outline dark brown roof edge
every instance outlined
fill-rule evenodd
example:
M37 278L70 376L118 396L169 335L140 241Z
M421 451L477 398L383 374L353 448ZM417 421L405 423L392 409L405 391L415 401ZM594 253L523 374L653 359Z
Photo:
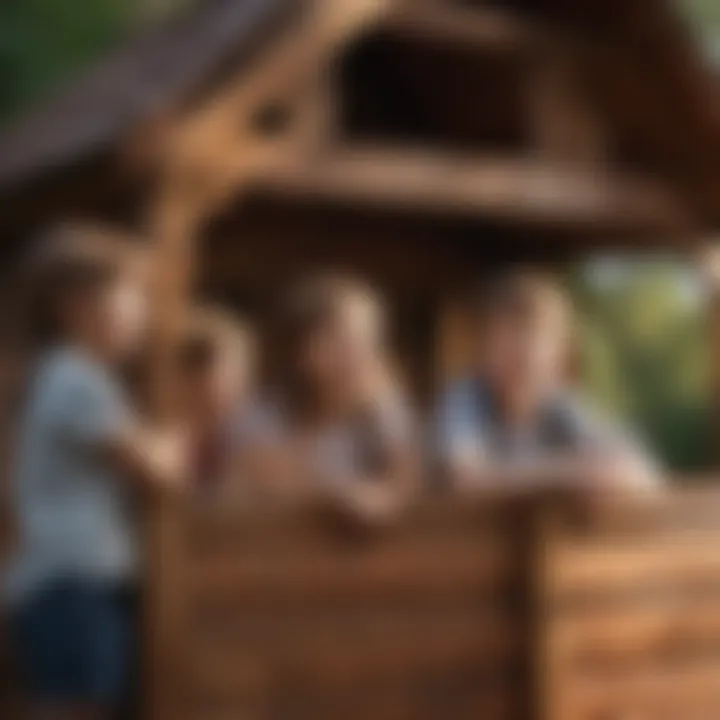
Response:
M208 0L193 12L149 31L115 51L70 86L65 88L0 134L0 189L34 180L38 175L65 165L82 161L117 141L139 123L175 106L190 94L198 91L228 60L242 57L243 49L251 47L296 3L291 0Z

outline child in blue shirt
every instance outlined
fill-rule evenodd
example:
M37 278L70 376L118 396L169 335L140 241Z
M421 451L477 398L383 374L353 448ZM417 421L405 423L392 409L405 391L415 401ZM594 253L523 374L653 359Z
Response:
M143 278L130 251L86 228L67 228L51 238L52 248L37 264L33 281L32 318L40 349L25 409L13 479L18 544L4 585L11 608L11 629L34 716L73 720L109 717L117 707L127 677L132 630L127 591L135 581L138 564L137 533L131 512L132 484L172 488L180 484L183 462L182 444L177 435L146 429L135 415L118 380L116 367L138 348L146 328L147 312Z
M600 419L567 385L567 370L572 321L570 303L553 279L532 270L515 270L485 285L475 309L473 340L475 353L474 372L450 384L440 401L436 425L436 442L445 474L454 488L461 491L530 489L551 486L584 487L591 490L654 485L655 466L632 437L616 425Z

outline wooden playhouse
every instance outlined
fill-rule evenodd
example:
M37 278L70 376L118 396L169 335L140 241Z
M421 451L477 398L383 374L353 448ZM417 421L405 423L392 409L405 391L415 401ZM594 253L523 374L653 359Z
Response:
M208 0L195 12L137 38L0 137L0 229L6 249L6 280L36 232L55 221L77 216L116 223L149 237L161 261L157 285L156 382L158 411L168 406L173 382L166 363L190 291L208 295L253 314L289 279L308 269L329 265L367 276L383 288L396 310L397 348L412 385L422 399L463 360L464 332L458 299L479 274L515 260L560 261L599 249L671 248L694 253L720 222L720 135L713 86L670 2L652 0ZM652 502L628 499L586 512L539 498L459 507L434 498L390 532L348 536L330 528L310 509L274 516L174 503L151 509L143 711L154 720L182 718L347 718L542 717L548 720L626 718L715 718L720 708L720 617L717 612L720 526L713 490L672 494Z

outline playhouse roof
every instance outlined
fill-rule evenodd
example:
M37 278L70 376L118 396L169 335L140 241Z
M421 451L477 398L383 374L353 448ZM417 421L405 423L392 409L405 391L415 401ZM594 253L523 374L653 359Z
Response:
M170 22L153 28L111 53L68 87L63 88L11 126L0 138L0 186L26 180L48 168L84 157L114 142L135 125L186 100L206 84L228 60L245 61L259 41L270 33L275 25L286 17L293 0L210 0Z
M0 192L27 186L66 166L81 163L122 142L144 123L183 107L208 88L229 68L234 72L251 63L252 56L305 5L298 0L208 0L193 11L147 33L114 52L71 85L35 109L0 136ZM649 164L682 185L686 195L696 198L707 225L720 219L720 119L714 85L678 15L668 0L495 0L508 17L530 16L542 23L549 19L590 51L585 53L587 81L599 111L612 118L627 145L640 147ZM512 33L513 22L491 25L486 36L493 33L503 42L523 43L523 33ZM441 27L436 31L454 37L465 32L465 41L472 38L472 28Z

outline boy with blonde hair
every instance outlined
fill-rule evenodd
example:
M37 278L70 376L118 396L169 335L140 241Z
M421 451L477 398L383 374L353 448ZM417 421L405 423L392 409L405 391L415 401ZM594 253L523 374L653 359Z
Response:
M442 397L437 420L437 440L442 466L457 490L533 488L540 486L566 486L598 489L648 485L654 477L654 467L636 443L617 427L599 419L568 387L567 372L572 330L572 307L564 292L549 276L529 270L514 270L483 286L474 312L474 375L451 385Z

